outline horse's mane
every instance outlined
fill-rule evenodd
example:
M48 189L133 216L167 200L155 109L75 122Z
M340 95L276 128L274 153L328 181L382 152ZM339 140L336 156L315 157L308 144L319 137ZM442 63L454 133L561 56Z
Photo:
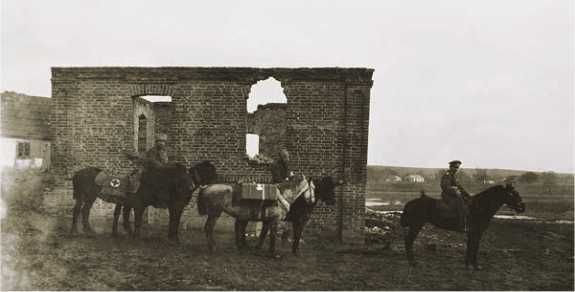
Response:
M498 192L504 191L505 187L501 185L494 185L480 192L473 196L471 197L478 197L476 198L487 196L485 195L500 193Z

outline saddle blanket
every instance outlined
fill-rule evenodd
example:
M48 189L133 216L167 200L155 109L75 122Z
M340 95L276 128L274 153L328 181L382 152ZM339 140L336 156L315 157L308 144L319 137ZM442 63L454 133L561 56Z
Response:
M118 199L122 199L126 198L129 187L129 181L127 176L121 177L107 174L103 170L95 177L94 181L96 185L101 186L101 190L99 194L99 197L106 201L116 203L118 202Z
M247 183L243 183L241 188L240 199L245 200L254 200L273 201L277 200L277 194L278 190L275 184L265 184Z

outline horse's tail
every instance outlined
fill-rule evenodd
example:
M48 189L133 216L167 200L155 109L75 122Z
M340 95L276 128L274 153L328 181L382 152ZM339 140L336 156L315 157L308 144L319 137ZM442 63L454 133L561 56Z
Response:
M403 211L400 218L400 225L403 227L407 227L409 224L409 218L407 204Z
M412 214L417 201L421 200L422 198L426 197L424 189L420 191L421 196L406 203L401 215L400 220L400 224L403 228L408 226L410 221L410 217L414 214Z
M75 200L82 199L82 194L94 192L94 191L99 192L99 188L95 183L95 178L102 170L98 168L94 167L88 167L75 172L72 178L73 194L73 199Z
M204 193L205 187L200 187L200 188L197 201L198 211L199 215L207 215L207 208L205 200L205 195Z
M79 173L75 173L72 178L73 192L73 199L76 200L80 199L80 183L81 177Z

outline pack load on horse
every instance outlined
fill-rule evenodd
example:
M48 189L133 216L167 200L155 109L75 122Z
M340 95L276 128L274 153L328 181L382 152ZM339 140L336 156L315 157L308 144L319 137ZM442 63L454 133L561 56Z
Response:
M215 243L213 232L217 220L223 212L235 218L235 236L236 244L239 249L246 248L245 229L249 221L263 221L262 231L259 239L258 247L262 246L269 229L270 231L270 252L274 254L277 226L280 221L288 219L294 225L294 239L292 247L292 252L297 255L299 242L305 224L309 219L311 211L317 202L316 192L322 192L322 198L333 197L335 185L332 180L322 179L316 190L316 182L310 180L300 173L291 176L279 185L255 185L256 191L252 191L253 185L231 184L213 184L201 189L198 198L198 214L208 216L204 228L207 237L209 251L215 251ZM275 200L257 200L253 197L275 193ZM281 202L280 197L287 202L287 206ZM244 193L246 190L249 194Z
M208 161L203 161L192 166L189 170L184 166L178 164L161 168L150 172L145 170L141 172L142 178L141 185L136 189L130 181L131 176L124 177L112 176L96 167L88 167L75 172L73 176L73 197L76 202L73 211L71 233L77 233L77 217L82 213L83 230L88 233L94 233L89 221L89 216L92 205L97 198L116 204L114 211L113 234L116 235L119 216L123 212L123 226L128 233L134 236L138 236L142 225L144 209L148 206L167 206L170 214L169 232L168 237L177 241L180 217L183 210L191 198L191 194L198 186L213 183L216 177L215 167ZM129 223L130 209L135 211L135 229L133 232Z
M107 202L114 203L122 203L127 197L127 193L135 193L134 185L134 181L130 180L130 175L124 176L120 176L109 173L105 171L100 171L94 179L94 183L102 188L98 196L98 197Z
M71 233L77 233L77 229L78 215L82 215L83 232L88 233L95 233L90 224L89 220L90 210L97 197L105 201L116 204L114 211L114 217L113 234L117 234L117 219L128 196L127 192L130 188L128 176L122 177L110 175L99 168L93 167L87 167L74 173L72 180L73 186L73 198L75 201L72 214L72 222ZM126 210L124 214L124 227L126 231L131 232L129 224L129 214Z
M76 172L73 177L73 189L75 204L73 212L72 233L77 232L77 216L82 213L84 231L94 233L89 221L89 214L94 201L99 197L108 202L115 203L113 227L113 234L116 235L119 214L123 212L124 217L123 224L127 232L135 237L139 236L143 220L143 214L146 207L151 206L158 208L168 208L170 219L168 235L170 239L177 240L181 213L190 200L192 192L199 186L214 182L217 175L214 166L208 161L204 161L192 166L189 170L181 164L169 164L166 147L167 143L167 134L159 133L156 138L155 145L143 155L130 153L125 153L128 159L142 163L143 167L134 171L126 177L113 176L95 167L84 168ZM134 208L135 220L135 228L133 232L129 223L130 210Z
M506 205L517 212L520 213L525 211L525 206L520 195L514 188L510 181L506 181L504 185L499 185L493 186L473 196L470 196L466 204L469 211L466 219L468 223L467 238L467 246L465 258L465 263L466 267L472 266L476 269L480 269L477 258L480 240L483 233L488 227L491 220L502 205ZM443 200L439 200L429 197L422 191L420 197L407 202L403 210L400 221L401 226L405 227L404 241L407 259L412 266L416 264L413 252L413 244L419 232L426 223L430 223L437 227L449 230L462 232L461 223L459 218L444 214L445 210Z

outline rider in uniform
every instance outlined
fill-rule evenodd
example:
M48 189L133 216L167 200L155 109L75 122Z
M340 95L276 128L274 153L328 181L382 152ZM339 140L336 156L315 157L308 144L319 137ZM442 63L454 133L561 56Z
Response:
M150 149L143 155L133 154L127 154L128 158L131 160L141 161L143 164L143 168L137 170L132 173L129 177L131 187L129 192L136 193L140 185L141 185L142 175L144 171L151 172L157 171L163 167L168 166L168 158L166 144L167 146L167 135L164 133L159 133L156 137L155 145ZM163 202L158 202L158 206L164 207Z
M469 197L469 193L457 182L456 173L457 173L462 162L458 160L454 160L449 163L449 168L441 178L441 182L442 196L443 200L449 204L451 210L455 209L456 213L459 223L459 227L465 231L467 227L466 220L469 211L465 202L463 199Z
M279 152L279 158L272 163L270 168L272 177L272 183L277 184L278 188L277 196L278 194L278 199L283 206L288 210L290 205L283 195L280 190L282 189L281 185L287 182L292 174L289 170L289 152L285 149L281 149Z

